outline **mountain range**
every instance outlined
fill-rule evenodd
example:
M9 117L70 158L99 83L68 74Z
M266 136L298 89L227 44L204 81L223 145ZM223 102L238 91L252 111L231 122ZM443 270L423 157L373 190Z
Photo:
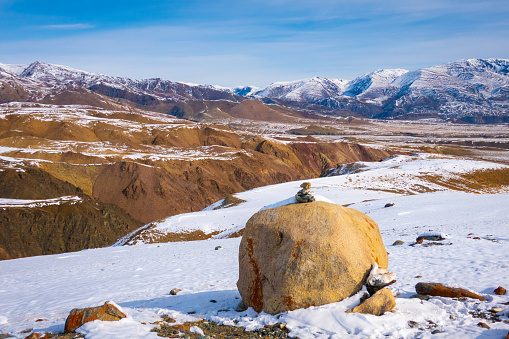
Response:
M16 101L26 101L56 104L85 104L110 109L119 104L125 104L196 120L230 117L230 106L218 105L217 101L238 102L253 99L265 104L323 115L389 119L415 119L432 118L449 121L458 121L472 123L492 123L509 122L509 59L468 59L411 71L400 69L377 70L350 81L317 77L297 81L273 83L265 88L250 86L231 88L216 86L190 84L154 78L138 80L122 77L115 77L77 70L69 67L49 64L37 61L29 65L12 65L0 64L0 103ZM199 114L188 114L197 106L196 102L200 102ZM209 105L203 102L217 102Z

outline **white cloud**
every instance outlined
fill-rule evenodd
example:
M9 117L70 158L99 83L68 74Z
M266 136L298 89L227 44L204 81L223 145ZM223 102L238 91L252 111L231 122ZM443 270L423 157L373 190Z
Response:
M41 26L39 27L45 29L62 30L82 30L91 29L95 27L94 25L82 23L79 23L75 24L63 24L49 25Z

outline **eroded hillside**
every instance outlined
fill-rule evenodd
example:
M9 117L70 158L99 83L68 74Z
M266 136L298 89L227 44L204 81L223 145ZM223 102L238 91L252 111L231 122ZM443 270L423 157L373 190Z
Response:
M53 199L65 196L78 196L79 202L48 205L5 206L0 209L2 236L1 250L4 258L53 253L108 245L140 225L180 213L200 210L230 194L260 186L319 176L339 164L357 161L377 161L390 155L390 151L343 142L328 143L308 138L297 138L290 142L267 138L221 126L194 123L166 115L139 111L113 111L82 106L59 106L24 103L0 104L0 167L2 175L1 199ZM7 246L7 239L15 238L20 246ZM79 238L87 241L76 241L69 232L80 233Z

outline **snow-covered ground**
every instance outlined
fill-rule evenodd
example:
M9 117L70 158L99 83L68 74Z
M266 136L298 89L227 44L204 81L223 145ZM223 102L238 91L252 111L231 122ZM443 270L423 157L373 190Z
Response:
M48 206L56 205L60 205L66 203L74 204L79 202L83 199L77 196L65 196L59 198L39 200L10 199L0 198L0 209L5 208L12 208L21 207L28 208Z
M275 316L252 311L236 312L234 308L240 300L236 285L238 277L238 248L240 239L213 239L205 241L117 246L56 255L0 261L0 333L8 333L20 339L27 336L20 331L33 328L36 332L62 332L65 320L71 308L97 306L110 299L120 305L128 317L118 322L92 322L79 329L88 338L158 338L150 329L165 313L181 322L199 318L253 329L278 322L286 323L292 335L302 338L503 338L509 330L509 323L489 321L472 317L468 312L485 312L494 307L505 308L500 319L509 321L509 295L497 296L493 292L499 285L509 289L509 244L508 219L509 193L481 194L442 190L423 193L400 190L406 182L410 191L419 176L394 176L381 187L373 188L368 179L371 172L372 183L380 182L381 174L406 169L411 173L409 166L440 170L451 168L457 173L482 167L483 163L421 157L412 159L396 157L383 162L374 164L370 171L333 177L312 180L312 189L319 195L336 203L346 204L367 214L378 223L389 255L389 269L397 275L397 282L390 287L397 296L396 310L380 317L358 314L345 314L345 310L358 303L362 292L342 302L288 312ZM214 211L212 207L201 213L220 212L224 224L234 224L249 217L258 208L290 202L301 182L295 182L261 188L236 195L247 201L239 206ZM434 282L469 289L482 295L489 301L468 300L464 301L435 297L427 301L411 298L419 281ZM450 236L442 246L408 246L421 234L426 232L442 232ZM200 220L190 215L180 215L180 227L190 227ZM355 181L360 185L362 173L365 188L344 187L346 182ZM183 289L175 296L168 295L172 288ZM481 321L491 326L489 330L476 326ZM404 240L404 245L392 246L394 240ZM398 193L387 192L391 182ZM413 328L408 321L419 323ZM442 333L432 334L437 328Z

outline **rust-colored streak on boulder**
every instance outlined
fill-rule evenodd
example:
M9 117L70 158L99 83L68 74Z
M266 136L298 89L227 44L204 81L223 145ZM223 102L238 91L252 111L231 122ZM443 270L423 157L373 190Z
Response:
M372 296L359 305L347 311L346 313L355 313L370 314L379 316L384 314L386 312L390 312L396 306L396 302L394 297L390 289L385 288L378 291Z
M378 227L369 217L355 210L324 202L313 202L305 204L293 204L261 211L252 216L246 226L239 250L239 278L237 285L246 306L272 314L305 307L316 306L339 301L358 292L364 284L372 266L376 262L380 267L387 268L388 258Z
M64 332L66 333L71 332L75 330L84 324L95 320L108 321L117 321L127 316L123 313L116 307L112 304L107 301L104 305L95 307L80 309L73 309L66 320Z
M459 298L466 297L483 301L487 300L481 296L477 294L461 288L456 288L448 287L438 283L429 283L419 282L415 287L417 293L421 295L425 295L445 297L452 298Z
M258 312L262 311L263 305L263 295L262 278L258 264L254 258L253 247L253 243L252 239L247 239L247 254L249 258L250 268L254 277L253 283L252 290L250 294L250 299L248 303Z

